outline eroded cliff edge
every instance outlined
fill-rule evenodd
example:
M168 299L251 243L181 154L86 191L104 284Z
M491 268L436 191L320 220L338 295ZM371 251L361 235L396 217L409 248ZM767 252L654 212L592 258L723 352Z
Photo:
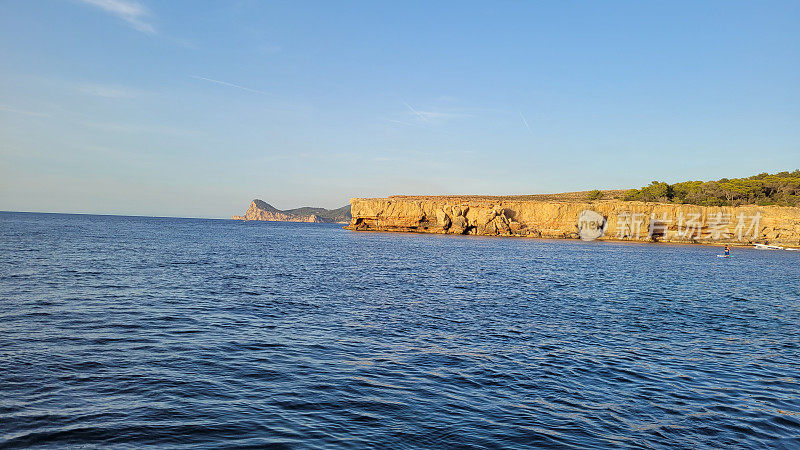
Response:
M592 211L597 214L585 213L583 217L599 217L601 222L588 225L603 228L603 235L598 239L611 240L750 244L763 243L791 246L800 246L800 208L772 206L712 207L681 204L651 203L614 200L586 201L555 201L517 200L512 197L418 197L397 196L386 198L351 198L352 219L347 229L359 231L388 231L497 236L525 236L543 238L580 238L579 218L584 211Z

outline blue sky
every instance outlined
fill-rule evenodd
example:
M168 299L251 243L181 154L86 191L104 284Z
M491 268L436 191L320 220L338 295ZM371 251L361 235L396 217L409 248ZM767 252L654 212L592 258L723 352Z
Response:
M223 217L242 212L252 198L261 198L280 208L345 205L349 198L398 194L513 194L635 187L657 180L717 179L800 168L800 2L741 2L378 2L70 0L0 1L0 210Z

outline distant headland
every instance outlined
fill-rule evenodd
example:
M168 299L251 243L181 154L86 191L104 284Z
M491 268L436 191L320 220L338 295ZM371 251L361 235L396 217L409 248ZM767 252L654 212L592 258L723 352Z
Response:
M684 243L778 244L795 247L800 246L800 170L771 174L764 173L745 178L710 181L691 181L672 184L655 181L641 189L619 190L598 190L551 194L500 196L468 195L424 196L391 196L387 198L353 198L350 205L331 210L311 207L280 210L259 199L253 200L244 215L231 217L238 220L333 223L348 223L347 229L358 231L388 231L495 236L522 236L548 238L654 241Z
M349 205L340 208L329 210L324 208L310 207L304 207L287 210L280 210L265 202L259 199L254 199L243 216L233 215L232 220L261 221L294 222L325 223L349 223L352 218Z

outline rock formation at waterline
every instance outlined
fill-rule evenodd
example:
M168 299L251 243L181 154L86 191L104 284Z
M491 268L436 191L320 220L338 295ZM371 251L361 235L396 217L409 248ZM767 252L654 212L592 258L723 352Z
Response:
M800 208L775 206L706 207L694 205L612 200L587 201L574 199L565 201L530 199L535 197L394 196L387 198L351 198L352 219L347 229L361 231L390 231L497 236L524 236L544 238L576 238L646 241L716 243L766 243L791 246L800 246Z

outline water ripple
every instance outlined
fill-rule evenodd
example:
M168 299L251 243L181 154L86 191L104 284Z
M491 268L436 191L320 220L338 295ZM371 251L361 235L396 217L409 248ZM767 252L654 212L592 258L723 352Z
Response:
M285 447L657 447L800 447L800 265L795 254L736 249L736 259L720 261L710 247L351 233L332 225L261 223L208 220L0 213L0 447L207 447L216 446Z

